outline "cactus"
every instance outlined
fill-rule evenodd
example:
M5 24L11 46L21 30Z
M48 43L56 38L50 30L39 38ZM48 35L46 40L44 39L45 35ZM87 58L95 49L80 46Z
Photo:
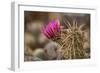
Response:
M56 39L53 40L57 42L61 45L60 48L62 52L61 51L62 59L81 59L85 58L85 51L83 47L84 41L83 37L84 39L83 33L84 31L80 29L85 26L83 25L78 26L77 20L75 19L72 20L72 25L67 19L65 20L64 18L63 22L64 20L66 27L67 25L67 28L63 28L61 29L61 33L59 37Z

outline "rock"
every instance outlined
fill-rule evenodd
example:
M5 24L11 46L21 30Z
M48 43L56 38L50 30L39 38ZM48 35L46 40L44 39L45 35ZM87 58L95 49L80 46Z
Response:
M85 53L85 57L88 58L90 58L90 53Z
M33 49L36 47L36 40L34 36L30 33L29 32L25 32L24 39L25 46L27 46Z
M43 49L44 48L37 48L33 53L33 55L36 59L36 57L42 60L47 60L47 57Z
M90 48L90 43L88 42L84 42L83 47L85 49Z
M41 61L43 60L37 57L33 57L32 61Z
M59 44L55 42L52 41L48 43L44 48L49 60L56 60L58 57L59 52L58 54L59 50L58 52L59 49ZM60 59L60 58L59 57L59 59Z
M28 55L24 55L24 61L32 61L33 59L33 57Z
M37 37L41 32L41 27L42 29L43 22L39 21L33 21L35 22L30 22L32 23L27 24L27 31L31 32L33 35Z
M33 50L27 46L25 46L24 49L24 55L27 55L32 56L33 52Z

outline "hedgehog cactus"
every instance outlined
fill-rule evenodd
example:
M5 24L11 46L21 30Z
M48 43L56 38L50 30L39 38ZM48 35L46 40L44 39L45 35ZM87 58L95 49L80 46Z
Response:
M67 28L62 28L64 27L62 24L61 26L59 20L54 20L50 22L49 23L49 24L44 27L42 31L45 36L50 39L54 38L53 41L58 42L56 43L60 44L60 48L59 48L61 51L61 59L81 59L87 57L85 55L85 51L83 47L84 42L84 38L83 33L85 31L81 30L84 25L82 25L78 26L78 24L76 20L75 19L71 21L73 22L71 23L67 20L63 19L65 20L63 20L66 27L67 25ZM59 32L59 34L61 35L57 36Z
M63 59L80 59L85 58L85 51L83 47L84 41L84 39L82 38L84 38L82 33L85 32L80 29L83 27L80 27L84 25L80 25L78 28L77 23L77 21L75 20L73 20L73 24L72 24L67 20L66 19L65 24L68 28L69 29L61 29L61 36L59 37L62 37L58 40L56 41L62 46L60 48L62 52L61 53Z

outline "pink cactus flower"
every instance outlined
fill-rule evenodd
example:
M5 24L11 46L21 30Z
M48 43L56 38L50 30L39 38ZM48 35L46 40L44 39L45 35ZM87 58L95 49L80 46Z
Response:
M60 22L57 18L56 20L53 20L50 22L44 27L43 26L42 32L46 37L50 39L50 38L54 38L60 31Z

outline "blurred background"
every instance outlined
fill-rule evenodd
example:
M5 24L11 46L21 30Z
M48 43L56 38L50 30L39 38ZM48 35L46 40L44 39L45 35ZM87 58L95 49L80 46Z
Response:
M25 33L24 37L25 35L24 44L25 42L24 51L25 49L24 54L24 60L27 61L33 61L50 60L57 60L74 59L83 59L90 58L90 14L74 13L67 13L51 12L44 12L28 11L24 11L24 23L25 27L24 28ZM82 36L82 41L81 41L82 45L77 51L77 47L73 46L75 47L73 48L69 48L67 45L69 41L73 42L72 41L71 39L70 41L70 37L68 42L66 39L66 42L63 43L62 41L69 35L70 35L71 32L67 30L72 30L70 29L75 27L74 26L74 21L75 19L75 24L77 24L77 28L76 29L79 34L81 34L78 36ZM57 33L59 34L59 35L52 38L48 38L42 31L43 27L53 24L54 24L55 27L55 24L51 22L54 20L60 19L59 20L60 28L57 28L53 30L55 31L59 29L61 31ZM44 31L49 33L46 33L50 35L54 33L52 30L49 30L50 26L44 29ZM70 22L70 24L71 28L69 28L68 26ZM62 49L61 46L64 44L65 44L65 47L64 45ZM70 53L68 53L69 50L67 49L71 49ZM78 39L80 40L79 38L75 38L76 40ZM46 30L47 28L49 31L49 32ZM73 52L74 48L76 50ZM72 53L76 53L77 54L74 54ZM69 44L70 46L71 44L71 43ZM78 46L80 44L79 42ZM77 33L76 35L78 35Z

